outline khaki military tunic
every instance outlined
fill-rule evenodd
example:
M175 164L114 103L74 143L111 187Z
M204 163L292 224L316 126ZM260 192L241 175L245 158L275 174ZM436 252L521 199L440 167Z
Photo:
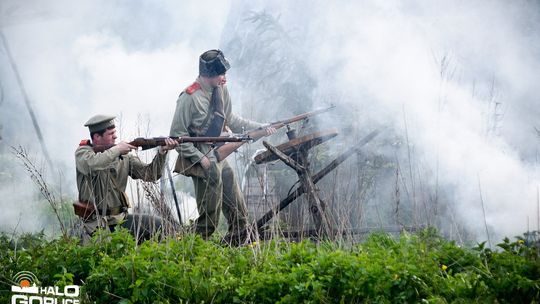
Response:
M196 82L200 85L200 89L196 90L190 94L184 91L180 95L177 101L176 109L173 120L170 132L170 136L203 136L207 130L214 115L212 112L207 120L207 118L210 107L213 88L202 83L198 78ZM225 125L231 129L234 133L242 133L263 126L262 124L242 118L232 113L232 107L230 95L226 86L221 86L223 101L223 106L225 117ZM196 146L192 143L181 143L177 149L177 151L181 157L188 159L195 164L209 151L211 146L207 144L199 144ZM207 157L211 158L215 158L214 154L208 154Z
M141 179L145 181L156 181L161 177L166 161L166 154L162 154L158 152L150 164L146 164L139 159L136 155L130 154L120 156L120 152L117 147L113 147L101 153L95 153L91 145L82 145L75 151L77 185L79 193L79 201L93 203L101 216L99 218L102 222L98 222L98 217L94 217L85 223L85 229L87 233L91 235L97 227L107 225L115 225L120 221L125 219L129 205L125 191L127 185L128 175L134 179Z
M228 222L230 233L236 232L246 226L247 220L247 212L244 200L233 171L225 160L218 163L215 156L211 151L211 145L205 144L182 143L177 149L179 156L176 168L183 158L194 165L184 170L174 170L192 177L195 188L199 216L195 224L195 231L205 237L210 236L215 230L218 224L220 214L222 210ZM177 101L176 109L171 127L170 136L203 136L207 130L214 116L211 106L211 101L213 88L198 80L181 94ZM230 95L226 86L221 86L225 121L225 125L235 133L240 133L264 126L262 124L239 117L232 113L232 107ZM199 164L200 159L206 155L212 163L209 170L204 170ZM207 118L209 110L211 114Z

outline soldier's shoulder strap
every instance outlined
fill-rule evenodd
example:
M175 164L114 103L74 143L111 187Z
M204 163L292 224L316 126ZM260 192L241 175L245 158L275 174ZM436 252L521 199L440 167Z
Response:
M82 141L81 139L79 146L89 146L91 145L91 141L88 139L83 139Z
M190 95L191 95L201 88L200 84L198 82L194 82L194 83L190 85L190 86L185 89L185 92Z

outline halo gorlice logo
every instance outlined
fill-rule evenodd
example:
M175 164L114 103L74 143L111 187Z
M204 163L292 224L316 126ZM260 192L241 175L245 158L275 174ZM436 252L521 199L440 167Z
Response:
M27 271L21 271L14 276L14 282L18 283L19 285L18 289L26 288L26 292L33 292L35 287L31 287L31 285L36 285L34 284L38 281L35 275L31 272ZM12 291L14 291L13 289L17 287L18 286L12 286Z
M13 280L17 285L12 285L11 288L12 293L14 293L11 299L11 304L76 304L80 303L78 298L80 293L80 287L77 285L67 285L62 290L57 286L39 286L35 284L38 283L37 277L31 272L26 271L21 271L14 276Z

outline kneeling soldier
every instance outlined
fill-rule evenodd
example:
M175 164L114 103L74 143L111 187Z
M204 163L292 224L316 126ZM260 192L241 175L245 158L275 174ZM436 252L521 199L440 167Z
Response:
M150 237L159 231L161 227L161 219L149 215L128 214L129 202L125 192L128 176L150 182L160 178L166 162L166 155L168 151L174 148L177 144L174 140L166 139L166 145L159 148L158 152L150 164L143 163L136 155L128 154L131 150L137 148L123 141L115 145L117 137L114 122L115 116L97 115L89 119L85 125L89 128L91 140L82 140L75 153L77 186L79 193L78 202L74 204L75 213L82 218L84 224L83 243L88 242L90 236L99 228L107 228L111 230L120 223L123 227L128 228L139 242ZM98 154L93 149L94 145L112 147Z

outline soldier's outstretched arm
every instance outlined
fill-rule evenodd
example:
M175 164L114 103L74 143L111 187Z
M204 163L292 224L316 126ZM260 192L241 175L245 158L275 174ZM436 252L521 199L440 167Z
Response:
M129 159L129 175L134 179L141 179L145 181L150 182L158 180L162 175L164 167L166 163L166 153L157 152L151 163L147 164L141 161L138 156L134 155L128 155Z
M116 146L112 147L109 149L101 153L95 153L91 146L81 146L75 151L76 166L79 171L84 174L89 174L90 172L103 170L111 168L113 163L122 153L121 148Z
M179 144L172 139L167 138L169 139L165 139L166 145L158 147L156 155L150 164L147 164L141 161L137 156L133 155L128 156L130 161L129 163L130 167L129 174L132 178L137 179L141 179L149 182L158 180L162 175L166 162L166 157L169 150L173 149Z

